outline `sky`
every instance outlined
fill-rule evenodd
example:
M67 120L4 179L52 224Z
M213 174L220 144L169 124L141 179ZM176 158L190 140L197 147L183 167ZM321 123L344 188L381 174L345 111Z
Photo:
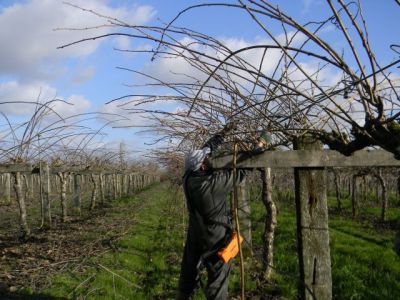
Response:
M93 35L110 33L110 28L102 27L92 30L66 30L103 25L105 20L73 6L75 5L126 21L131 24L148 25L161 25L169 22L183 9L191 5L211 1L175 0L143 0L139 1L119 0L70 0L71 5L61 0L0 0L0 104L0 111L13 121L21 120L32 114L32 105L3 104L8 101L34 101L39 98L44 102L56 98L65 100L74 105L57 103L55 109L64 116L87 112L119 113L125 116L125 121L116 121L113 116L113 126L146 125L146 120L135 115L128 115L114 104L106 105L107 101L132 93L132 88L126 85L141 83L142 79L116 67L123 67L146 71L161 77L170 77L172 69L179 70L185 68L176 63L159 60L151 61L149 55L126 54L113 50L115 48L148 49L149 45L144 41L130 40L126 38L116 37L82 43L61 49L56 47ZM259 27L244 13L233 9L204 7L192 10L179 18L174 25L186 27L217 37L229 44L232 48L255 43L265 38ZM400 28L400 7L395 0L363 0L363 4L371 41L379 60L383 63L388 63L399 56L389 49L389 44L399 44ZM140 133L138 128L119 129L107 126L103 130L107 135L102 142L116 148L122 141L129 150L137 151L138 155L146 154L154 137L148 134ZM312 19L323 19L327 12L325 0L283 0L278 3L286 12L303 22ZM326 38L331 40L338 49L344 38L336 37L333 28L331 33L326 32ZM99 128L105 125L105 121L97 119L89 121L90 127ZM282 29L271 23L271 31L278 36ZM232 4L237 1L224 1ZM167 106L162 109L175 109Z

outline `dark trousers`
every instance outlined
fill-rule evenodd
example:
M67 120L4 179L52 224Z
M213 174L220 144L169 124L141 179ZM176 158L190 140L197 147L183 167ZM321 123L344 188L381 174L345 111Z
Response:
M189 299L197 285L198 275L198 264L203 253L201 253L201 248L199 244L199 239L195 237L189 228L187 239L182 260L181 271L179 282L179 291L176 300L182 300ZM228 295L229 275L231 267L231 263L224 263L214 254L204 259L204 264L207 270L208 279L204 291L206 298L210 300L223 300L227 299Z

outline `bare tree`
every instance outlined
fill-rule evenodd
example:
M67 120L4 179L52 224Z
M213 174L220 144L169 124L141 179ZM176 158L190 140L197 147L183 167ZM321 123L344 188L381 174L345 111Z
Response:
M152 45L151 50L115 49L121 52L149 54L153 62L166 59L185 64L186 73L178 74L171 69L171 79L166 79L127 67L118 67L122 71L129 72L142 77L146 82L141 85L131 85L132 92L109 101L118 103L119 108L130 114L147 118L147 125L134 124L130 127L139 127L155 136L154 143L163 146L162 150L153 153L177 173L175 166L182 164L182 155L190 149L199 145L211 134L218 131L227 121L235 121L238 125L234 141L240 140L240 150L247 150L254 139L255 132L261 128L268 130L272 136L274 146L290 147L296 138L305 134L311 134L333 149L347 155L369 146L378 146L400 157L400 114L399 79L393 71L399 64L397 45L386 45L388 53L393 53L393 61L384 64L379 61L370 41L367 24L361 1L326 0L324 7L329 16L321 20L316 18L305 23L298 21L295 16L289 15L273 2L266 0L238 0L227 3L200 3L181 10L169 24L158 26L138 26L81 7L73 6L85 13L97 15L102 25L112 28L113 32L103 35L94 34L84 39L66 44L62 48L75 44L111 37L120 36L137 40L143 40ZM177 21L185 14L200 8L219 10L224 13L231 8L246 13L264 36L264 41L234 49L223 40L177 25ZM332 41L324 39L324 31L333 25L339 38L344 40L344 46L337 47ZM176 103L179 108L173 111L149 108L149 104L153 105ZM278 37L269 29L273 26L280 26L282 35ZM144 94L140 90L143 86L151 89L152 93ZM358 211L354 197L353 216ZM353 198L356 193L354 176L353 181ZM223 150L233 149L232 145L226 145Z

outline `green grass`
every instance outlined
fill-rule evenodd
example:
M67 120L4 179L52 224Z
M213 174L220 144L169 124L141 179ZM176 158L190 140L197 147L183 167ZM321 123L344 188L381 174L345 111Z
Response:
M183 206L182 194L178 193L165 184L159 184L131 198L125 198L113 203L121 209L114 210L112 218L135 218L135 224L123 238L116 243L118 251L111 251L99 257L92 258L84 268L73 269L64 274L56 276L51 287L44 291L45 295L75 299L81 297L85 299L173 299L177 288L186 224L186 210ZM330 235L332 266L333 299L400 299L400 259L395 253L392 246L394 231L387 229L378 230L368 223L355 221L340 215L331 215L330 220ZM255 253L254 259L246 258L246 291L251 298L256 295L272 295L279 299L297 299L298 275L298 263L296 245L296 222L294 204L279 204L278 224L276 232L274 257L275 271L272 283L263 283L258 276L261 266L259 259L265 211L260 201L252 201L253 234ZM239 294L240 279L237 261L230 278L230 298ZM399 209L391 209L389 217L398 218ZM370 209L366 212L379 217L379 208ZM202 292L198 292L194 299L205 299ZM336 202L330 198L329 204L335 206ZM349 203L345 203L345 208L349 210Z
M330 220L330 234L333 271L332 270L333 284L333 290L334 298L339 299L400 299L400 283L397 279L400 278L400 260L393 250L393 242L394 232L388 230L378 232L371 227L367 227L363 224L337 217Z
M117 201L114 205L120 206L125 209L115 210L113 218L118 217L122 220L127 217L135 218L137 222L121 240L117 243L118 251L108 253L100 257L94 258L88 263L90 267L85 269L82 273L72 271L54 278L51 288L45 291L45 294L57 297L66 297L75 299L81 296L87 299L170 299L174 297L180 268L180 258L183 247L184 229L183 219L177 216L182 216L182 202L177 201L166 185L157 185L131 198L127 198Z
M333 299L400 299L400 259L396 254L393 247L394 230L374 227L370 220L378 220L380 216L380 211L379 207L363 207L360 211L361 216L368 216L367 221L356 221L341 215L331 215L329 221L332 269ZM296 299L298 280L298 265L296 245L296 220L294 206L288 206L278 205L279 210L275 241L274 262L276 269L274 278L281 297L291 299ZM260 222L254 224L255 236L255 244L261 244L262 221L264 217L262 204L253 202L253 219ZM400 208L390 208L387 215L389 222L399 220ZM351 212L350 202L345 200L344 209L348 211L344 215L349 216ZM329 205L336 207L336 200L330 198Z

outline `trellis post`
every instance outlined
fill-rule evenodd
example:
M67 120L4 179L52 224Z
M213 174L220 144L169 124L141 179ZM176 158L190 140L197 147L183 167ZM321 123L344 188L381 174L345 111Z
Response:
M277 222L277 210L274 202L272 196L272 187L271 168L261 168L260 173L262 184L262 201L266 209L265 223L263 237L263 276L265 280L270 281L273 273L273 254L274 254L273 250L275 235L275 229Z
M116 200L118 197L118 184L117 175L115 172L113 175L112 173L113 189L113 200Z
M40 179L41 183L40 185L41 189L42 205L42 224L44 228L50 228L51 226L51 214L50 193L51 184L50 181L50 170L49 166L47 162L41 162L40 165Z
M129 173L127 179L127 195L130 196L132 195L132 187L131 189L132 183L132 177L131 173Z
M113 197L112 194L113 196L113 176L112 174L108 174L106 179L107 189L107 201L110 203Z
M238 188L239 206L239 218L240 222L241 234L245 241L243 248L247 250L252 256L252 243L251 224L251 220L250 216L251 212L249 199L247 189L246 180L244 180L236 187Z
M73 175L74 183L74 190L72 202L74 212L78 215L82 214L81 213L81 175L76 173Z
M320 167L314 167L310 168L294 168L295 180L295 194L296 204L297 226L298 252L300 271L300 282L299 293L300 299L319 299L324 300L332 298L332 289L331 266L329 239L327 198L326 187L326 173L324 168ZM294 144L296 149L313 150L317 150L322 149L322 144L308 136L296 140Z
M10 173L6 173L5 176L5 188L4 195L6 203L9 204L11 203L11 175Z
M62 221L65 222L67 221L67 201L66 197L67 189L67 183L69 175L69 173L67 172L58 172L57 174L60 179L60 196L62 212Z
M105 190L104 183L104 176L101 172L99 175L99 186L100 202L103 207L104 205L105 192L104 188Z
M100 176L93 174L91 174L91 179L93 184L91 197L90 210L94 209L96 207L96 203L98 192L98 188L99 184L98 183L99 179L97 178Z

